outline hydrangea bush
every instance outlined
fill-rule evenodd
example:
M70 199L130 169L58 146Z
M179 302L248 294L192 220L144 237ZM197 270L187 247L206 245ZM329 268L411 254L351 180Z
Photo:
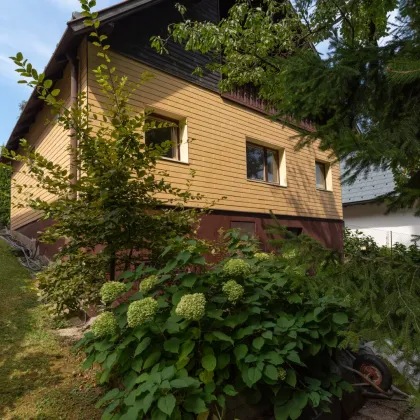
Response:
M298 270L281 257L259 258L235 231L228 236L230 256L219 263L209 264L195 249L195 241L175 240L166 251L176 256L160 269L142 265L133 272L124 273L123 277L128 283L140 280L140 284L153 284L152 288L144 287L127 302L100 317L78 346L83 348L87 356L84 367L88 368L96 362L102 366L99 383L118 383L122 385L111 390L99 401L99 405L107 405L103 418L138 419L187 419L206 418L208 412L220 419L224 418L233 398L239 393L255 403L260 397L271 403L277 420L297 419L305 409L327 410L332 395L341 397L343 390L351 390L350 386L332 373L330 367L332 351L338 347L341 332L346 329L348 318L345 304L331 296L316 283L316 276L308 279L304 270Z

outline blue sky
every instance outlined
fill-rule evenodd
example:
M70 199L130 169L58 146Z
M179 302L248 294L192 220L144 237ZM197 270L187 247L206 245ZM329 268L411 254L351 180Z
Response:
M15 71L15 65L8 57L15 55L19 51L39 70L43 70L52 54L66 27L66 22L70 20L72 11L80 9L78 0L16 0L8 1L0 0L0 131L0 145L7 141L20 113L18 104L22 101L29 98L31 91L27 86L17 84L18 75ZM122 0L97 0L98 7L103 8L116 3Z

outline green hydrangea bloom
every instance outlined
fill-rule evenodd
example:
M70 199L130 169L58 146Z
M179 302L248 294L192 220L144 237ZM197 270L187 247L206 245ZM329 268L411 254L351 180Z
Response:
M115 335L118 330L118 324L116 318L112 312L104 312L97 317L93 322L91 327L91 331L93 332L95 336L99 337L103 337L107 335Z
M140 284L139 288L142 293L147 293L157 284L158 278L157 276L153 275L142 280Z
M277 371L278 371L278 375L280 380L282 380L282 381L286 379L287 373L285 369L281 367L279 367Z
M251 272L251 266L245 261L241 259L231 259L224 264L223 269L224 274L230 276L234 277L245 276L249 275Z
M127 313L127 322L129 326L133 328L153 319L158 309L158 303L152 297L149 297L136 301L130 304Z
M121 295L126 292L126 287L124 283L112 281L106 283L101 287L100 292L100 296L102 301L106 303L111 303L115 301Z
M296 249L288 249L290 250L283 251L282 256L285 259L292 259L297 257L298 255L298 250Z
M238 284L237 282L233 280L229 280L224 284L222 288L223 292L227 295L228 301L235 303L242 297L244 293L244 289L242 285Z
M254 256L257 260L261 261L265 261L270 259L272 256L270 254L261 252L262 253L255 253Z
M204 316L205 312L205 308L206 302L205 295L201 293L183 295L175 310L176 314L185 318L189 320L200 320Z

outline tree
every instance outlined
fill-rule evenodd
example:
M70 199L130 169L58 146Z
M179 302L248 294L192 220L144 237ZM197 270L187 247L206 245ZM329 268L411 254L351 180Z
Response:
M272 0L251 1L238 0L219 24L188 20L188 11L182 6L177 6L184 20L169 27L168 39L154 37L152 45L163 54L169 38L184 45L186 49L213 55L213 62L209 65L210 69L222 73L221 91L229 91L234 87L251 83L259 88L259 95L268 101L270 108L277 112L271 117L288 123L286 116L296 121L309 120L314 123L315 132L301 132L299 148L319 140L321 149L331 150L338 159L346 160L348 169L344 175L348 182L354 181L357 175L364 174L373 168L392 169L398 188L387 198L390 209L415 206L417 216L420 212L420 144L419 138L420 92L419 28L420 4L406 0L298 0L291 2ZM330 41L331 49L325 57L317 54L313 46L322 41ZM395 24L390 24L390 13L399 7L399 16Z
M51 244L64 237L67 241L56 257L56 262L40 275L40 287L59 312L68 309L74 310L99 301L98 289L106 280L106 273L112 281L117 272L129 269L146 259L157 260L169 238L191 233L197 224L199 212L195 210L187 210L183 207L189 201L203 198L189 192L189 183L185 191L174 187L166 180L167 173L156 168L156 164L162 154L172 146L170 140L158 146L147 146L143 140L145 130L165 127L162 123L146 122L146 116L130 106L130 97L137 88L151 78L151 74L143 74L138 82L132 84L126 76L120 76L112 65L106 36L100 33L98 14L91 11L96 1L80 0L86 25L92 28L90 36L103 62L94 70L96 80L107 100L106 109L101 113L93 112L83 93L78 96L76 104L70 109L66 108L58 90L53 87L53 81L36 71L20 52L13 58L24 83L36 89L40 99L48 105L56 116L55 122L77 139L77 148L68 150L74 156L74 165L71 170L47 159L35 150L30 149L25 140L20 141L24 154L4 151L6 158L25 163L28 169L27 174L33 178L40 187L54 196L53 201L30 195L25 203L21 204L42 212L44 219L50 218L55 222L42 233L41 240ZM23 191L24 185L13 185L18 192Z

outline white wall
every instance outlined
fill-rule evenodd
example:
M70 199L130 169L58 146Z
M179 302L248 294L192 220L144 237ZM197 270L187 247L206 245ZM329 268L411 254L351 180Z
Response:
M416 217L409 211L401 211L385 215L386 207L384 204L379 204L366 203L368 204L344 206L344 219L346 227L362 231L368 235L373 236L379 245L385 245L389 246L398 242L407 245L411 244L412 235L420 235L420 217Z

